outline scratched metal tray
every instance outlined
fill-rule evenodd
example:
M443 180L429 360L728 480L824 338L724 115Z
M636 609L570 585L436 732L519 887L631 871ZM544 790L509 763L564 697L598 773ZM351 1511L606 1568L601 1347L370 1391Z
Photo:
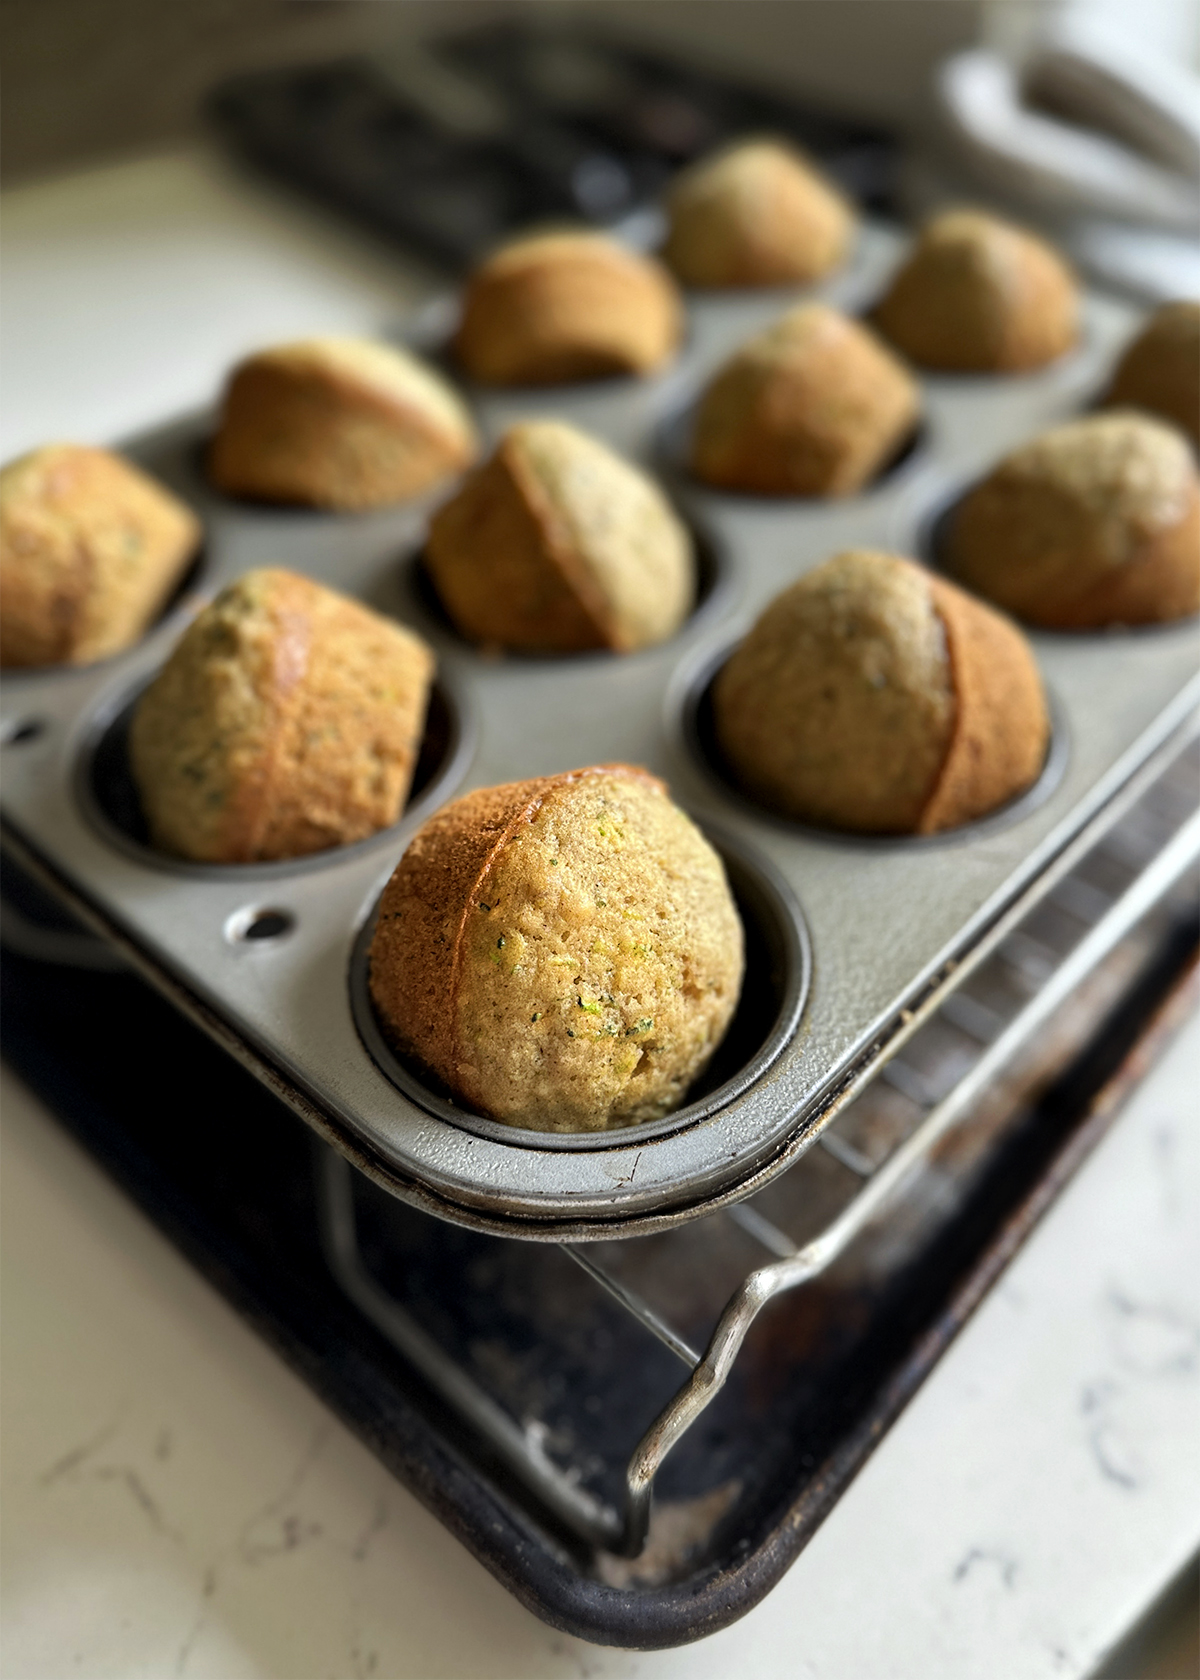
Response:
M1036 899L1047 866L1085 830L1103 825L1115 795L1200 700L1196 622L1143 631L1032 637L1052 701L1056 738L1040 784L1009 810L941 839L867 841L782 823L757 810L727 785L706 751L704 691L723 652L773 594L804 570L848 544L928 551L940 511L996 454L1093 401L1137 315L1123 303L1089 296L1082 346L1050 370L1022 377L925 378L925 421L915 447L867 493L843 501L761 500L705 492L680 469L680 442L696 392L713 364L801 293L693 298L684 353L662 378L551 391L470 394L489 438L522 414L561 413L656 467L699 533L705 556L703 600L682 633L662 647L626 656L488 660L457 638L432 601L419 561L430 503L350 517L236 504L210 491L201 468L210 415L189 415L125 446L197 508L207 527L204 559L189 593L135 651L87 671L11 674L3 685L4 818L12 841L89 921L370 1176L394 1194L450 1219L513 1236L579 1240L647 1232L756 1190L813 1141L835 1107L963 974L1005 914ZM690 1107L655 1127L582 1139L506 1132L445 1105L391 1064L362 1005L362 950L376 898L413 830L442 800L476 786L617 758L658 771L725 853L751 939L752 979L724 1061ZM411 622L436 648L440 679L417 788L400 825L360 844L289 864L220 867L179 864L146 847L124 760L123 731L131 702L171 648L197 596L257 564L286 564ZM847 271L817 292L851 311L868 307L901 247L897 233L869 226ZM406 335L436 352L452 323L453 300L438 300Z

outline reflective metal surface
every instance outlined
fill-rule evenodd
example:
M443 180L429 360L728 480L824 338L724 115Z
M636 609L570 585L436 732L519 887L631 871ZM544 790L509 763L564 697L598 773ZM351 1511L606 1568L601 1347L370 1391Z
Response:
M349 984L355 941L397 857L431 805L421 798L392 831L303 863L199 871L141 854L95 817L96 744L165 656L186 619L185 602L130 655L86 671L13 674L4 681L4 816L26 848L76 891L95 924L124 941L142 966L380 1184L444 1217L526 1238L586 1240L652 1229L756 1189L816 1139L829 1115L985 951L1000 927L1046 889L1082 837L1113 820L1132 777L1185 722L1200 695L1195 623L1142 632L1032 638L1067 741L1060 777L1041 799L932 843L870 842L787 827L721 789L684 725L698 675L781 587L840 547L876 545L914 553L929 513L1005 448L1091 401L1135 318L1125 305L1090 298L1082 348L1045 372L1019 377L925 379L926 442L902 469L862 496L828 504L718 496L687 482L672 464L672 432L710 368L737 342L793 300L788 294L693 299L686 352L663 378L570 390L473 395L489 436L520 415L557 412L655 464L716 547L722 584L672 643L628 657L487 660L458 640L423 597L414 572L429 505L350 517L237 505L211 493L202 475L203 418L185 420L133 445L132 452L193 502L207 524L206 591L260 563L303 570L415 625L433 645L462 729L439 770L435 799L477 786L615 758L645 764L666 778L681 805L725 833L750 866L780 877L802 911L812 943L812 981L801 1025L747 1088L645 1142L613 1134L606 1147L570 1151L473 1131L400 1091L367 1051L356 1029ZM899 247L895 234L867 229L854 263L821 294L855 310L876 295ZM420 328L434 339L446 328L445 311Z

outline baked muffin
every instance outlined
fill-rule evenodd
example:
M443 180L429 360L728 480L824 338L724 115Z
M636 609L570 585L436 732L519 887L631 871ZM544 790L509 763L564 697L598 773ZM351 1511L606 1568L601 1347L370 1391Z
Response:
M1117 366L1106 401L1109 406L1127 406L1145 410L1177 425L1200 447L1200 301L1181 300L1161 306L1127 348Z
M1002 805L1029 787L1043 769L1049 736L1048 716L1039 675L1026 639L1009 621L909 560L885 553L855 550L839 554L810 572L772 601L716 678L713 694L715 733L726 760L750 795L774 811L806 822L862 832L927 834L959 826Z
M492 456L434 516L427 544L426 563L440 597L461 634L474 641L528 651L634 650L673 635L691 607L695 590L691 539L656 485L598 441L563 422L537 419L511 426Z
M261 351L237 365L229 379L218 429L209 453L209 472L215 487L232 495L341 511L368 509L412 498L469 464L477 452L476 434L466 408L448 384L413 356L392 346L364 339L329 337L291 343Z
M1073 275L1061 258L1046 244L1027 231L977 210L954 210L930 219L873 315L879 330L913 362L930 369L960 372L1014 372L1040 368L1071 349L1078 338L1078 293Z
M552 385L619 375L646 375L673 357L681 335L682 310L676 287L662 266L598 232L556 232L524 237L503 245L476 269L468 281L454 350L461 365L473 379L487 385Z
M846 256L856 219L845 198L791 146L769 138L735 144L681 172L667 199L669 230L662 256L684 284L703 288L758 287L815 281L837 267Z
M956 578L1028 623L1058 629L1091 629L1116 624L1140 624L1185 617L1200 608L1200 479L1186 439L1173 427L1132 412L1116 411L1085 417L1055 428L1012 452L966 495L950 518L943 561Z
M722 1039L736 1006L743 972L743 933L720 859L688 818L672 804L663 783L639 768L605 765L472 792L436 814L411 841L383 895L370 952L370 990L381 1024L400 1052L414 1059L469 1109L516 1127L552 1132L599 1131L656 1119L676 1109Z
M183 503L125 459L101 449L69 444L48 445L6 465L0 473L0 664L6 666L83 665L117 654L136 642L161 612L196 552L201 538L200 523Z
M283 570L262 568L229 585L199 614L135 707L129 742L131 767L154 846L179 856L205 862L242 863L299 856L359 840L397 821L405 802L419 750L434 660L414 634L311 580Z
M690 463L695 476L717 487L766 495L848 495L862 488L895 456L918 422L920 402L918 388L900 362L863 326L823 303L806 303L792 310L747 343L719 369L699 400L693 432Z

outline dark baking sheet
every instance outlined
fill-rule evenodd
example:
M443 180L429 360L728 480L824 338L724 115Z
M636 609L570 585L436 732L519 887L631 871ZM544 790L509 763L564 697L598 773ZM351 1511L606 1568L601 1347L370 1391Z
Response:
M842 118L587 30L508 19L438 39L415 49L241 75L213 91L207 109L220 135L248 161L438 262L461 266L516 227L558 216L613 226L651 205L675 168L735 134L769 131L789 136L818 158L850 194L871 210L891 212L898 144L885 127Z
M1168 924L1119 1008L1099 1024L1088 1046L1018 1127L958 1216L907 1270L852 1294L809 1290L781 1300L756 1328L725 1391L666 1462L656 1498L676 1515L674 1549L655 1540L637 1564L594 1559L529 1506L528 1498L341 1293L323 1263L313 1210L313 1141L284 1107L137 978L70 971L5 954L3 992L9 1061L61 1120L185 1254L351 1428L527 1607L552 1624L592 1641L645 1649L676 1645L710 1633L750 1609L790 1565L1017 1247L1103 1130L1179 1010L1165 1005L1190 962L1195 935L1192 920ZM364 1253L374 1273L401 1293L410 1312L467 1366L484 1372L518 1417L533 1396L553 1442L587 1441L592 1485L611 1496L632 1443L678 1385L681 1368L556 1249L486 1236L436 1221L361 1181L357 1198ZM36 918L45 912L11 869L5 887ZM712 1267L742 1263L733 1252L706 1256Z

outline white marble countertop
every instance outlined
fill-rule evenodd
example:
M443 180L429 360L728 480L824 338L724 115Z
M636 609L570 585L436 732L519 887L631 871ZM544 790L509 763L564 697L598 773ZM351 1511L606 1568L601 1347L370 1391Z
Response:
M745 1620L692 1648L649 1655L605 1650L552 1632L525 1611L342 1428L8 1076L4 1076L3 1669L8 1676L372 1677L507 1680L576 1676L868 1680L1025 1680L1086 1675L1200 1543L1200 1206L1200 1021L1193 1021L1167 1053L781 1584ZM230 359L249 346L308 330L371 327L395 318L426 289L426 278L375 246L193 152L95 171L6 195L3 267L6 306L4 456L56 435L102 441L209 396Z

